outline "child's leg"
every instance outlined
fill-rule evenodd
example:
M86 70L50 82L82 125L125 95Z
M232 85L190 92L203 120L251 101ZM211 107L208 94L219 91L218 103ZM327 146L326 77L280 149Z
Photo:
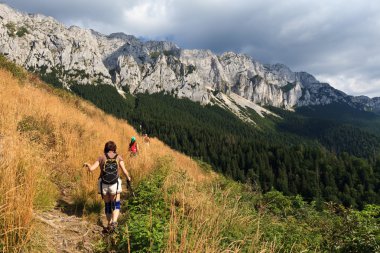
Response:
M106 194L108 195L104 195L103 198L105 205L105 212L107 219L107 220L109 226L112 222L112 202L113 198L110 198L113 196Z
M113 201L112 210L113 210L112 215L112 222L117 222L118 217L120 213L120 193L117 193L115 197L115 195L112 196Z

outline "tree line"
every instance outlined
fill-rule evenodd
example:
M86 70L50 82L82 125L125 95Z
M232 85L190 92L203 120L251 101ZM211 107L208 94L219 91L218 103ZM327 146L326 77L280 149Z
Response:
M135 96L127 94L125 99L121 97L113 87L105 85L91 86L83 86L77 85L71 87L72 91L89 100L105 111L118 117L126 119L137 129L141 125L144 132L152 136L156 136L173 148L210 164L216 170L236 180L249 183L257 186L264 192L276 189L288 195L301 194L306 200L331 201L358 208L362 208L366 203L380 203L380 156L377 149L379 143L369 137L374 137L363 130L350 126L343 126L344 131L339 131L339 125L336 131L324 136L326 145L313 135L285 130L296 125L283 120L285 127L276 122L277 128L272 129L268 128L262 129L243 122L233 114L217 106L204 106L186 99L176 99L169 95L159 94L139 94ZM349 149L354 141L359 143L355 148L365 150L368 145L368 151L362 153ZM328 141L335 150L329 148Z

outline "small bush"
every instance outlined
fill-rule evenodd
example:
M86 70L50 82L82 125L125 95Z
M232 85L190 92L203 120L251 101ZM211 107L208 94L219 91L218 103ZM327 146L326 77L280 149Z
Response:
M14 63L8 60L4 55L0 54L0 68L4 69L12 73L12 75L20 80L24 80L26 78L26 74L25 70Z
M49 116L49 115L42 118L38 119L31 115L29 116L25 116L22 120L18 122L17 129L19 132L28 135L30 141L43 144L50 148L56 146L56 140L54 132L54 126Z
M25 26L21 26L23 27L20 27L17 31L16 35L19 37L23 37L25 34L29 33L26 27Z
M380 206L374 205L368 205L361 211L349 209L345 209L340 213L339 213L334 225L330 230L331 237L325 239L331 251L348 252L380 252Z
M163 53L165 56L175 56L176 54L177 53L173 50L164 50Z
M191 65L186 66L186 76L193 73L196 69L196 67L195 66L190 64Z
M155 51L157 52L152 52L150 53L150 57L154 60L156 60L161 54L161 52Z
M95 243L93 248L94 252L99 253L107 252L108 245L107 244L104 240L101 239L99 240Z
M262 199L266 208L272 213L276 215L286 217L292 209L292 203L290 198L286 196L284 196L281 192L273 190L264 194Z
M51 71L49 72L47 71L49 67L45 65L46 66L42 66L40 70L36 71L35 72L39 74L42 80L51 85L57 88L63 88L63 83L60 78L62 75L62 66L55 67L51 67Z
M16 27L15 23L11 22L7 23L5 26L8 30L8 35L12 37L15 35L16 31Z

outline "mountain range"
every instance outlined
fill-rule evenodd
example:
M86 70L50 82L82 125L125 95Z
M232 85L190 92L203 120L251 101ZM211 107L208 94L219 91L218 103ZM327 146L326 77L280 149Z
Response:
M120 33L112 34L107 36L94 31L73 26L68 28L52 18L37 14L24 14L0 3L0 65L17 74L18 65L38 75L27 75L37 80L38 76L47 83L60 88L51 90L67 94L63 89L68 90L91 102L105 112L128 121L140 134L147 133L152 137L157 137L172 148L210 166L217 172L266 192L276 189L287 195L301 195L308 201L331 201L361 209L367 204L380 202L380 132L380 98L356 97L345 94L305 72L294 72L282 64L262 64L246 55L229 52L218 55L208 50L196 50L182 49L173 43L164 41L148 41Z
M4 4L0 4L0 53L25 68L51 78L54 84L70 89L71 85L92 85L105 84L114 86L122 96L127 92L134 94L163 92L179 98L188 98L204 105L215 104L231 110L241 118L246 118L241 112L241 108L252 108L261 116L271 113L261 106L271 106L291 110L298 107L313 105L325 105L338 102L346 104L357 109L376 112L380 112L380 97L372 98L364 96L351 96L334 88L327 83L320 82L311 74L304 72L294 72L282 64L263 64L246 55L232 52L226 52L220 55L215 54L209 50L196 50L182 49L173 43L165 41L144 41L133 36L120 33L105 35L90 29L84 29L74 26L68 28L51 17L47 17L39 14L28 14L20 12Z

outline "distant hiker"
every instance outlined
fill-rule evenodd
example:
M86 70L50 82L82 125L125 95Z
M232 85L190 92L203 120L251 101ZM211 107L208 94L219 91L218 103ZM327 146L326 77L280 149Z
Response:
M119 168L121 168L123 172L126 177L127 181L131 181L130 175L126 169L125 164L121 156L116 153L116 144L112 141L108 141L105 145L104 150L104 154L97 159L93 165L91 165L88 163L84 163L84 166L86 166L90 172L94 170L100 165L101 170L98 182L98 190L99 194L101 194L105 204L105 213L107 218L108 224L107 228L104 230L107 232L112 232L117 226L117 221L120 211L120 194L122 191L122 184L121 180L119 176Z
M137 155L139 151L137 142L135 137L132 137L129 145L129 150L131 158L133 156L137 156Z
M145 144L149 145L150 143L150 139L147 134L144 134L143 139Z

